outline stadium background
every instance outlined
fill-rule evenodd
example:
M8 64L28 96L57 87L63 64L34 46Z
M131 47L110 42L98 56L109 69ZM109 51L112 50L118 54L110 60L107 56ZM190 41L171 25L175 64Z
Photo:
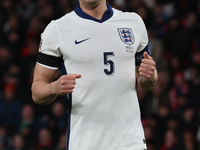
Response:
M149 92L145 92L137 88L142 117L142 121L144 128L148 150L200 150L200 127L199 123L200 119L200 22L200 0L107 0L110 5L123 11L134 12L138 13L143 19L147 28L149 37L149 43L153 57L156 62L159 76L158 82L153 90ZM40 35L44 28L52 19L56 19L75 8L77 1L73 0L0 0L0 150L11 150L15 149L30 150L41 150L45 149L52 150L65 150L66 126L65 97L59 96L53 104L45 106L40 106L33 103L31 96L31 86L33 75L33 71L40 41Z

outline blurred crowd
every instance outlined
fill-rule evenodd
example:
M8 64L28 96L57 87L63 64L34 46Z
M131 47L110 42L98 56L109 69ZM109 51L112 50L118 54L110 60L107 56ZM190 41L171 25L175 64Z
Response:
M108 3L115 8L125 11L138 13L144 21L147 28L149 39L149 44L154 60L156 61L159 79L153 91L145 92L137 87L137 91L141 112L141 117L144 128L148 150L200 150L200 49L200 0L107 0ZM0 0L0 150L42 150L46 149L51 150L66 150L66 132L67 128L66 109L66 97L59 96L55 102L49 105L41 106L34 103L31 96L31 88L34 66L36 61L40 39L40 35L48 23L52 20L59 18L74 9L77 4L77 0Z

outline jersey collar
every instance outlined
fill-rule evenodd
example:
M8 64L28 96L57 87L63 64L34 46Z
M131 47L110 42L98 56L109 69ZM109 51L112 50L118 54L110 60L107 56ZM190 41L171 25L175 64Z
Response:
M81 9L79 3L76 7L75 10L74 10L77 15L82 18L92 20L97 22L102 23L107 20L111 18L113 15L113 11L111 6L107 3L107 9L104 14L101 20L99 20L87 14Z

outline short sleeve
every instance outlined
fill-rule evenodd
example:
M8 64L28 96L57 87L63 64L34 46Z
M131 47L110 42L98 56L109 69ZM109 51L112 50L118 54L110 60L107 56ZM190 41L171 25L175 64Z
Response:
M41 35L41 39L40 43L38 56L37 59L37 63L45 67L52 69L58 69L60 64L61 58L60 50L61 42L61 38L59 32L59 31L55 22L53 21L49 23L42 34Z
M143 53L146 51L151 57L151 54L148 43L148 36L146 28L144 23L141 17L139 16L138 15L139 20L139 24L140 38L140 43L136 52L135 58L135 62L136 66L139 66L140 65L143 58L144 58L143 55Z

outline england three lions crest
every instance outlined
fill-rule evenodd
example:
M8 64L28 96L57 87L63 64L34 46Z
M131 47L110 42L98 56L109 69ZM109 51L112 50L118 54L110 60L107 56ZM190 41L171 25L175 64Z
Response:
M134 43L135 39L131 28L119 28L117 29L119 33L119 35L120 37L123 42L129 45L132 45Z

